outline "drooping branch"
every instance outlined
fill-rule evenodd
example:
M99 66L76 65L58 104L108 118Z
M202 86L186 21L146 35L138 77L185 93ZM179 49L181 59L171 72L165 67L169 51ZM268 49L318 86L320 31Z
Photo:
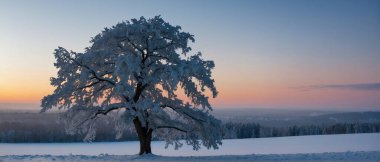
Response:
M158 126L156 127L157 129L164 128L175 129L182 132L186 132L185 133L189 131L186 130L178 127L172 126Z
M170 108L175 111L177 112L179 111L185 115L196 121L206 122L205 120L197 118L187 113L180 109L184 109L182 108L176 108L172 106L168 105L162 105L159 107L164 108Z
M109 112L120 109L121 108L126 108L126 110L129 110L124 103L113 103L115 104L111 104L102 109L101 107L85 108L73 108L78 111L78 110L82 110L86 111L95 109L95 111L94 113L90 113L87 117L83 118L83 120L79 121L73 125L76 125L73 127L78 127L85 123L86 122L90 120L93 120L99 117L97 116L101 114L103 115L107 115Z

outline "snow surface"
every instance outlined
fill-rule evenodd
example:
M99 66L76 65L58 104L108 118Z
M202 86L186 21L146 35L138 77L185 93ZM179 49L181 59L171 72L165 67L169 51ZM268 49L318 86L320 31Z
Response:
M342 153L330 153L308 154L281 154L257 155L253 154L249 155L233 155L211 156L193 156L179 157L181 156L173 157L153 155L145 155L141 156L135 155L101 155L97 156L75 155L58 156L46 155L32 155L16 156L18 155L0 157L0 161L9 162L18 162L20 161L37 162L53 161L60 162L70 162L74 161L79 162L123 162L127 161L144 162L149 162L153 161L158 162L176 162L180 161L193 162L219 161L224 162L249 161L260 162L270 162L274 161L279 162L293 162L295 161L300 162L304 161L313 162L321 161L325 162L327 161L356 162L360 161L361 162L365 161L368 162L378 162L380 159L380 152L346 152Z
M224 140L220 149L216 150L207 150L203 148L198 151L193 151L191 147L186 145L178 150L173 150L173 148L164 149L165 142L158 141L152 142L152 148L155 155L150 155L142 157L135 155L138 151L139 143L135 141L129 142L111 142L89 143L45 143L41 144L33 143L12 144L0 143L0 161L131 161L150 161L152 160L165 161L259 161L324 161L328 160L339 161L360 161L364 160L369 161L380 161L380 133L370 133L368 134L323 135L269 138L238 139L230 140Z

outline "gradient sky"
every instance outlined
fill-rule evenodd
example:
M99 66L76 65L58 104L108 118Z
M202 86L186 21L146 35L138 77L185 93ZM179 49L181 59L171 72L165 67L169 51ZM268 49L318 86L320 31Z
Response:
M2 0L0 4L0 108L4 109L27 108L38 109L39 102L42 97L52 92L53 88L49 83L49 78L55 75L53 51L58 45L75 51L81 51L89 45L89 40L105 27L109 27L121 21L142 16L149 17L160 15L173 25L181 25L184 31L194 34L196 39L193 49L202 52L205 58L214 60L216 64L214 75L220 95L211 101L216 108L286 108L348 110L380 110L380 1L360 0L351 1L347 0L264 0L260 1L248 0L233 1L221 0L178 1L174 0L156 1L116 1L94 0L80 1Z

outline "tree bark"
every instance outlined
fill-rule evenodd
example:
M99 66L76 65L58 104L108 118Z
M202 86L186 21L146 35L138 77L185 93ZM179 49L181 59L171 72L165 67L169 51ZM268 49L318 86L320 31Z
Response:
M151 154L151 146L152 132L153 130L147 127L148 126L143 127L139 119L137 118L136 118L133 120L136 131L137 132L140 144L140 150L139 155L147 154Z

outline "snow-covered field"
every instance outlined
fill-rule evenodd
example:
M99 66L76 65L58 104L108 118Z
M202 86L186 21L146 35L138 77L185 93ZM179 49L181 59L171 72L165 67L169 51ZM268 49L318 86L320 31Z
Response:
M380 161L380 133L373 133L369 134L324 135L316 136L305 136L289 137L267 138L244 139L234 140L224 140L220 149L216 150L210 150L202 149L198 151L193 151L190 146L185 146L176 151L172 148L164 149L164 142L157 141L152 143L153 155L141 157L136 155L139 147L138 142L115 142L93 143L49 143L39 144L35 143L27 144L10 144L0 143L0 161L132 161L150 161L154 160L163 161L364 161Z

